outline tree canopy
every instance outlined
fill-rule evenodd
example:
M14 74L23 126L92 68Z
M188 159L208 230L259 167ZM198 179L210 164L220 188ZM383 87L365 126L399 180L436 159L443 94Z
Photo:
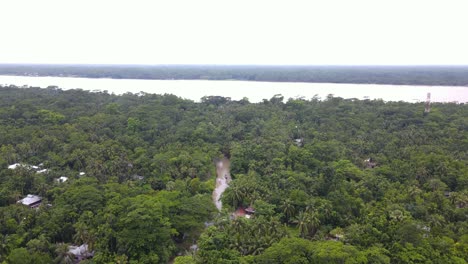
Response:
M249 103L248 98L238 101L209 95L199 103L169 95L127 93L119 96L102 92L31 88L8 87L0 87L0 263L68 263L76 258L69 250L70 246L87 245L94 263L207 263L465 263L468 258L468 108L465 104L433 103L431 112L424 114L424 103L386 102L379 100L358 100L329 96L324 99L290 99L277 95L260 103ZM230 159L232 180L222 196L223 208L219 213L211 200L216 176L215 162L225 157ZM43 202L36 209L17 202L29 194L40 196ZM236 209L252 207L256 211L250 219L231 215ZM67 181L56 180L63 176Z

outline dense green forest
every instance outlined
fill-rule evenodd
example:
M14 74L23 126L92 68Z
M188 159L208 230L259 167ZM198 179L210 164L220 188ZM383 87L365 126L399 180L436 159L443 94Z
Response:
M179 80L183 79L224 80L238 80L284 82L346 83L355 83L425 85L468 86L468 66L298 66L236 65L52 65L30 64L0 64L0 75L49 76L57 76L99 78L134 79L158 79L169 80L174 79Z
M220 97L205 97L198 103L171 95L137 94L116 95L76 90L0 87L0 263L73 263L75 257L68 248L86 244L93 257L80 263L167 263L172 261L177 264L216 263L468 263L468 106L464 104L434 103L430 113L424 114L424 103L386 102L379 100L347 100L330 95L326 98L288 99L278 95L253 105L247 98L236 102ZM218 213L212 200L216 174L215 163L223 157L230 158L232 181L222 197L223 209ZM32 208L17 202L29 194L42 196L41 206ZM231 212L249 206L256 210L251 218L232 217ZM66 182L56 181L60 177L68 177Z

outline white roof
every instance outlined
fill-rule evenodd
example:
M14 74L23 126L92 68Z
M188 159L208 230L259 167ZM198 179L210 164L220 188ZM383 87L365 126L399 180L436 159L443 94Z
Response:
M18 203L21 203L25 205L30 205L41 201L42 199L41 197L36 195L28 194L26 197L18 201Z
M10 165L9 164L8 169L16 169L18 167L23 166L23 165L19 163L15 163L15 164Z
M68 180L68 177L62 176L58 178L55 180L58 182L64 182Z
M79 174L80 176L85 175L85 172L80 172Z
M76 256L83 255L87 253L88 253L88 245L86 244L84 244L80 246L69 246L69 252Z
M16 169L20 167L26 168L27 169L31 169L35 170L39 173L47 172L48 170L46 169L38 171L38 170L40 167L32 165L17 163L11 165L10 166L9 164L8 169Z
M41 169L43 170L38 170L37 173L45 173L49 171L48 169Z

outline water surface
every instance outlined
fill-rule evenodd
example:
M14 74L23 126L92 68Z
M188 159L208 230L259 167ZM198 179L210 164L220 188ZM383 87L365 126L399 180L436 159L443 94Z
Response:
M188 99L198 101L204 96L217 95L231 98L237 100L247 97L250 102L260 102L264 99L269 99L276 94L282 94L286 99L302 97L309 100L316 95L323 99L329 94L343 98L372 99L382 99L386 101L399 101L414 102L425 101L427 93L431 93L431 101L436 102L468 102L468 87L452 86L422 86L400 85L358 84L305 83L287 82L269 82L235 81L189 80L152 80L130 79L103 79L87 78L53 77L11 76L0 76L0 85L8 85L42 87L57 86L65 90L77 88L91 91L95 90L106 91L110 93L121 94L129 92L134 93L140 92L162 94L173 94Z

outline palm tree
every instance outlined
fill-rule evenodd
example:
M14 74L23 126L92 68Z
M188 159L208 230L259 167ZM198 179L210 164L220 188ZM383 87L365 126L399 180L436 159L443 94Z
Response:
M243 218L237 218L233 220L231 226L235 234L236 233L242 233L245 228L245 222Z
M389 211L389 215L391 219L396 221L398 222L402 221L405 217L402 211L397 209L395 210L394 210L390 212Z
M319 210L322 217L322 219L324 222L329 221L331 220L333 216L335 216L336 213L333 211L332 206L329 202L323 203Z
M312 213L308 213L309 224L310 236L313 237L316 233L320 225L320 221L316 212L310 212Z
M408 190L408 193L411 198L414 199L421 193L421 189L420 189L416 186L415 185L411 185Z
M75 256L69 251L68 244L62 243L61 243L57 245L55 252L57 255L57 257L55 259L55 263L60 264L73 264L74 262Z
M296 219L296 221L300 234L301 237L303 238L309 233L308 218L307 214L302 211L300 211Z
M243 191L239 187L235 186L229 186L229 188L223 193L223 197L226 197L222 200L225 200L232 204L233 208L237 208L240 204L241 206L245 196Z
M287 199L286 200L285 199L281 205L281 209L286 218L286 222L289 223L291 219L292 218L293 218L296 212L296 210L291 200Z
M320 221L316 213L314 212L305 212L301 211L296 219L298 227L300 232L300 236L303 238L309 236L313 237L317 231L319 226L320 226Z
M82 244L87 244L90 251L93 249L94 244L95 240L95 236L93 234L85 224L81 222L79 222L74 225L76 232L74 236L73 236L75 243Z
M432 191L436 191L446 189L446 186L441 180L437 179L430 179L428 183L428 187L432 189Z

